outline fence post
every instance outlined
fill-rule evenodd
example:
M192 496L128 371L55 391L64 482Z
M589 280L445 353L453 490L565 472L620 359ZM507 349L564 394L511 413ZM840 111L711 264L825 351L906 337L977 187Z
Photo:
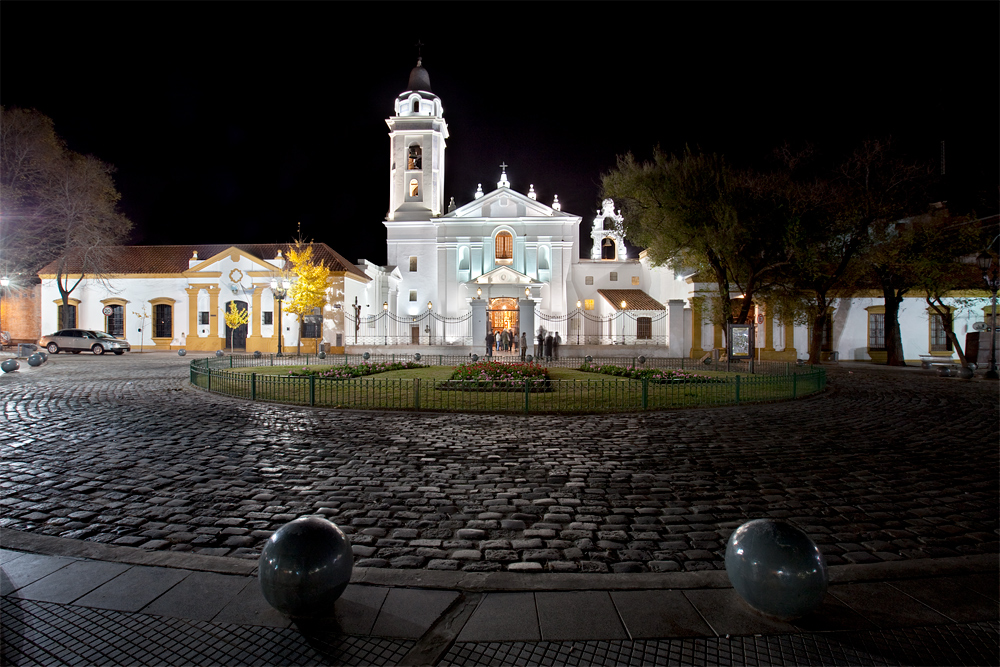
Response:
M414 409L419 411L420 403L420 378L416 378L414 384Z
M315 403L315 380L316 376L313 374L309 374L309 405L314 407Z
M648 376L643 376L642 379L641 406L644 411L648 408Z
M211 367L208 367L208 370L207 391L211 391L211 380L212 374Z
M736 404L739 405L740 401L740 375L736 375L735 380L735 394Z
M256 401L256 373L251 373L251 400Z
M229 367L232 368L233 368L233 357L232 353L229 357Z
M797 395L797 380L798 374L793 374L792 376L793 380L792 385L792 398L795 399Z
M524 410L527 415L529 412L529 402L530 386L531 382L526 377L525 381L524 404Z

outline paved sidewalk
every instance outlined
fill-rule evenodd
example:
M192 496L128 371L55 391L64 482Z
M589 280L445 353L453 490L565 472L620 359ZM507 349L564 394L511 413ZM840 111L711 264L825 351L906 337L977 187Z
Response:
M82 664L201 665L287 664L404 665L833 664L884 665L995 664L1000 651L1000 575L994 555L900 563L833 567L829 595L816 612L791 624L767 618L743 604L721 571L658 575L543 575L359 570L327 619L294 622L271 609L262 598L252 564L245 560L149 551L2 531L3 543L45 553L2 549L2 653L4 665Z
M350 412L247 403L197 391L187 384L188 356L148 354L113 357L56 354L43 366L0 376L4 426L0 431L0 561L4 664L997 664L1000 479L998 384L945 378L918 368L894 369L846 363L828 368L831 390L806 400L776 404L602 416L530 416ZM728 586L722 558L729 533L747 519L776 517L799 525L818 543L831 567L831 595L815 615L796 624L778 624L749 610ZM355 547L356 577L329 622L291 623L263 604L253 575L261 545L283 523L310 513L326 516L344 528Z

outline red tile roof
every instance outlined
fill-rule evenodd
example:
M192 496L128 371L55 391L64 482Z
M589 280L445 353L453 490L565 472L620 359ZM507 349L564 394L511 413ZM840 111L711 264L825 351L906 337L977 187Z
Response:
M598 293L603 297L618 310L643 310L641 311L657 310L666 311L665 306L657 301L641 290L635 289L599 289ZM626 303L626 308L622 309L620 304L624 300Z
M231 248L236 248L245 253L259 259L273 259L280 250L285 257L291 244L212 244L145 246L121 246L116 249L116 259L108 272L115 274L160 274L181 273L189 269L189 261L196 251L200 260L204 261ZM327 245L320 243L314 243L314 255L317 260L323 260L332 271L344 271L365 279L370 280L363 272ZM54 275L58 263L54 261L39 270L39 275ZM80 266L71 253L66 269L70 273L78 271Z

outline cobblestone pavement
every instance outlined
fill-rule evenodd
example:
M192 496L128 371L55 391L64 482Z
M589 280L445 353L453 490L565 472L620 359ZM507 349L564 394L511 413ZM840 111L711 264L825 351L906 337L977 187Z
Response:
M629 572L722 569L726 540L733 529L750 518L779 517L800 526L820 545L830 565L998 552L1000 486L998 384L943 378L926 371L847 364L830 368L831 388L823 395L788 403L603 416L509 416L458 414L345 412L249 403L205 393L188 386L187 359L160 353L120 357L52 355L45 365L0 376L4 421L0 439L0 525L12 529L143 548L256 558L265 539L285 522L307 514L323 514L343 527L353 541L357 566L482 571Z

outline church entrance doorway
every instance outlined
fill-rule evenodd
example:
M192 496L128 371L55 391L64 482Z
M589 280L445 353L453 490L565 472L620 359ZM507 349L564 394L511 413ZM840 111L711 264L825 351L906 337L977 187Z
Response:
M238 327L233 329L226 325L226 338L227 342L231 341L231 345L233 350L245 350L248 326L247 324L243 324ZM235 304L236 310L240 311L244 311L248 310L248 302L235 300L225 304L225 312L229 312L231 304Z
M515 337L519 337L519 307L517 298L500 297L489 300L489 310L487 311L489 327L491 332L501 332L508 329Z

